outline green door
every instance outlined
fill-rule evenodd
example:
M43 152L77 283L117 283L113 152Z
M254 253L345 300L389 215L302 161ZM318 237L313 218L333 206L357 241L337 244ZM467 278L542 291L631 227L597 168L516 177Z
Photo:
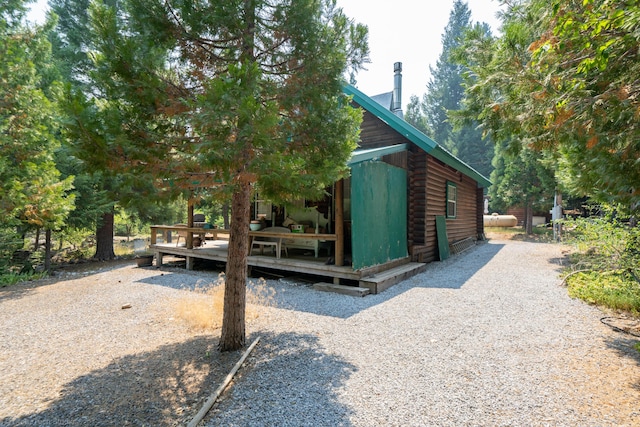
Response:
M352 261L354 269L358 269L381 264L408 256L407 247L407 175L405 170L385 163L376 161L358 163L352 166L351 187L352 255Z

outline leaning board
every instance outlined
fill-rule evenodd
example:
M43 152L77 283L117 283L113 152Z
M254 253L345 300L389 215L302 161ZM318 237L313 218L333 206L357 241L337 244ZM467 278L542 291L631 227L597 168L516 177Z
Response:
M447 233L446 228L446 220L444 216L436 216L436 226L438 247L439 257L440 261L447 259L450 255Z

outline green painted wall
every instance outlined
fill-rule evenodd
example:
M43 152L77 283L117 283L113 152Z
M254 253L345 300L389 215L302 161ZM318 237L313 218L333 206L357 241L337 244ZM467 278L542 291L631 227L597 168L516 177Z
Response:
M397 259L407 257L407 175L405 170L382 162L362 162L352 166L351 187L352 250L352 262L355 269L381 264Z

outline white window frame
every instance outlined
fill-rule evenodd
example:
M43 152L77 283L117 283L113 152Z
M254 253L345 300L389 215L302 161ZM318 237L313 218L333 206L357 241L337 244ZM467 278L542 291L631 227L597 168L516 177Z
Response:
M453 219L457 218L457 185L451 181L447 181L446 188L446 218Z

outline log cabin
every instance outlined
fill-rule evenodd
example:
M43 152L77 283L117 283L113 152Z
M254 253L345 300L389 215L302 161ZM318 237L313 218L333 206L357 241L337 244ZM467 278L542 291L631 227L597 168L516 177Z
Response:
M345 86L345 92L351 96L354 105L365 110L361 127L360 146L354 153L350 163L351 170L352 224L352 236L380 236L364 243L355 243L353 249L354 265L361 266L383 260L387 252L392 257L406 256L413 262L426 263L446 258L450 249L462 248L484 238L483 216L484 204L484 190L490 185L490 181L402 118L401 101L401 63L395 63L394 92L369 97L351 85ZM362 250L366 255L359 255Z
M490 181L402 118L401 99L401 63L395 63L394 91L370 97L351 85L346 85L344 91L351 99L354 107L363 109L359 147L354 152L349 162L350 176L327 189L327 197L320 201L294 201L286 208L274 205L257 195L252 208L252 217L265 223L267 239L278 239L278 244L261 243L255 246L261 253L255 254L253 242L248 262L250 267L311 274L333 278L333 284L339 287L341 282L356 283L358 288L377 294L398 282L424 270L426 263L446 259L452 251L457 252L472 246L484 237L483 213L484 207L484 190L490 185ZM217 253L211 245L195 249L187 242L186 248L154 242L156 232L171 227L155 226L152 230L152 241L159 265L164 254L187 256L187 268L191 259L198 258L226 261L223 243ZM304 233L300 234L275 232L283 227ZM250 231L252 241L265 232ZM214 236L224 235L224 230L214 231ZM265 246L276 251L264 253Z

